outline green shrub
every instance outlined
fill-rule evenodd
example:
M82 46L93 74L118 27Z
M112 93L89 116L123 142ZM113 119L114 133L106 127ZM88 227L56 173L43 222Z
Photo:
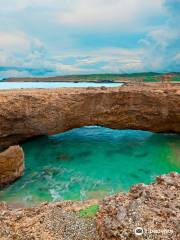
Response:
M82 217L87 217L91 218L95 217L96 214L99 208L99 205L92 205L88 207L79 211L79 216Z

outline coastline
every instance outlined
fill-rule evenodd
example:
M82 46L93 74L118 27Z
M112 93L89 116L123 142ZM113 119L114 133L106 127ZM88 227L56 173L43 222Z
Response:
M158 176L155 182L149 185L139 184L132 186L129 193L121 193L107 197L101 201L97 201L77 202L69 201L49 203L46 202L38 206L31 208L25 208L11 209L4 203L0 203L0 238L4 240L19 239L34 239L38 240L43 239L56 240L61 239L92 240L112 240L125 239L132 240L137 238L135 230L138 226L145 230L143 237L147 238L154 236L156 240L167 239L178 240L180 236L178 225L180 213L179 209L180 185L180 174L174 173L169 174ZM99 206L98 208L91 206ZM164 229L168 230L164 233Z
M36 77L22 77L18 78L18 77L7 78L2 80L2 81L9 82L83 82L110 83L114 83L123 82L127 83L136 82L156 82L161 81L162 77L168 74L172 75L172 80L173 82L178 80L179 82L180 78L180 74L179 72L171 73L166 73L146 72L148 73L144 73L124 74L99 74L79 75L66 75L62 76Z
M50 135L85 125L103 125L117 129L148 129L155 132L180 132L180 83L168 84L153 83L140 85L130 84L115 88L91 88L31 89L9 90L0 90L0 114L1 118L0 133L0 147L6 147L24 141L32 137L42 135ZM180 183L180 175L177 173L171 173L157 177L155 182L149 185L139 184L132 186L129 193L121 193L104 198L101 202L96 200L84 202L66 201L51 203L46 202L38 206L31 208L25 208L11 209L6 203L0 202L0 238L4 240L23 239L45 239L54 240L59 239L94 240L115 240L120 238L130 240L135 239L134 231L134 227L142 226L145 229L155 230L168 228L171 232L164 236L163 240L167 239L178 240L180 235L178 224L180 213L179 209ZM158 240L162 239L162 235L160 234L155 237ZM147 231L148 237L152 234ZM87 209L93 207L93 211ZM98 205L100 209L96 211ZM82 216L79 211L83 211Z

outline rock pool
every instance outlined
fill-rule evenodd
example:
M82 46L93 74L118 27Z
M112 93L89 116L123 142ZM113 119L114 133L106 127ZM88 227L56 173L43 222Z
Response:
M0 192L0 197L1 201L7 201L9 204L17 206L30 206L44 201L61 200L81 200L97 198L101 198L106 195L121 191L127 191L131 185L142 182L147 183L151 182L157 175L175 171L180 172L180 135L172 134L157 134L149 132L128 130L114 130L95 126L93 127L86 127L75 129L65 133L49 137L41 137L28 141L22 145L25 153L25 160L26 168L24 176L17 181Z

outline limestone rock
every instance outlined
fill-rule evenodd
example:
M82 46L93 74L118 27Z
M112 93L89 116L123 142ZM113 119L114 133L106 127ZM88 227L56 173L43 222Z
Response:
M28 240L26 239L48 240L124 240L148 239L165 240L180 240L180 234L180 175L176 173L172 173L158 177L156 182L149 185L139 184L133 186L129 193L119 193L114 196L106 197L102 202L96 201L78 202L68 201L49 203L46 202L32 208L27 208L11 209L5 203L0 204L0 239L10 240L19 239ZM100 204L100 209L96 217L90 218L80 217L79 210L84 209L93 204ZM142 228L145 233L141 236L136 236L134 230L138 227ZM136 231L140 234L142 232Z
M141 86L131 85L127 85L122 87L112 88L71 88L49 89L30 89L8 90L0 90L0 147L5 147L17 144L29 138L41 135L50 135L60 133L77 127L97 125L108 127L115 129L131 129L148 130L156 132L173 132L180 133L180 84L175 84L165 87L157 83L158 84L145 84Z
M79 210L84 208L84 202L79 202L63 201L65 202L49 203L45 203L33 208L21 209L8 209L2 210L0 204L0 239L3 240L99 240L97 233L95 222L94 218L84 218L79 215ZM85 203L86 206L90 205Z
M18 146L14 146L10 147L6 150L5 151L0 153L0 187L2 187L7 184L14 181L22 175L24 170L24 154L22 148Z
M176 173L170 173L170 174L157 177L157 181L149 185L140 184L132 187L129 193L122 193L105 198L102 203L97 216L97 227L101 240L133 240L137 239L176 240L180 239L180 175Z

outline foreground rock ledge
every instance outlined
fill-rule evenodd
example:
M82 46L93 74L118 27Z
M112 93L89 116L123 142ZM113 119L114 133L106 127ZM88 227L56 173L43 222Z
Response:
M10 183L14 181L21 176L22 176L24 169L24 154L22 148L19 146L14 146L10 147L6 150L2 152L0 152L0 188L5 186L5 185Z
M176 173L171 173L167 175L158 176L156 182L150 185L139 184L132 187L129 193L121 193L103 200L100 210L97 215L97 226L100 239L105 240L132 240L137 239L176 240L180 240L180 175ZM139 233L141 236L137 236L138 232L137 228L142 228ZM142 231L145 232L141 235ZM137 234L134 234L136 230Z
M115 88L75 88L47 89L3 90L0 91L0 146L3 147L14 145L31 137L42 135L50 135L55 134L83 126L99 125L115 129L134 129L147 130L157 132L173 132L180 133L180 84L172 84L168 86L164 86L160 84L145 84L141 86L131 85Z
M33 239L40 240L125 240L146 239L167 240L180 240L180 175L176 173L172 173L157 177L156 182L149 185L140 184L132 187L129 193L121 193L104 199L100 204L100 209L95 218L84 218L79 216L78 211L90 205L98 203L89 201L81 203L68 201L68 202L45 203L33 208L23 209L11 209L4 203L0 203L0 239L5 240L29 240ZM133 231L136 227L140 227L144 229L144 234L138 238Z

